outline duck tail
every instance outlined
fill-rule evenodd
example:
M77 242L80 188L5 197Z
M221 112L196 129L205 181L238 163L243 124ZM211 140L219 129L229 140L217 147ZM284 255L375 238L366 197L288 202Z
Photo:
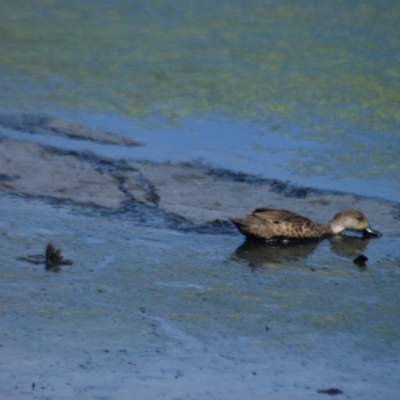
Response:
M229 219L236 227L240 232L248 238L254 237L254 235L251 228L251 224L249 220L245 217L243 218L229 218Z

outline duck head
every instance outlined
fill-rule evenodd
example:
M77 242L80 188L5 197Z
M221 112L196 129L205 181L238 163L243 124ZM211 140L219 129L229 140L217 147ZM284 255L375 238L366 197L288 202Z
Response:
M375 230L370 226L368 221L365 215L359 211L351 210L346 210L339 213L335 215L330 224L330 228L333 234L338 234L347 229L350 230L362 231L364 235L369 236L381 236L381 233Z

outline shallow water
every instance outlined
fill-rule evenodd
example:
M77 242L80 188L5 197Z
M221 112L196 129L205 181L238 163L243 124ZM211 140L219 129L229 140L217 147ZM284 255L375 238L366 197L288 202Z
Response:
M318 390L337 388L353 398L396 398L398 392L399 316L398 307L399 253L384 254L382 246L398 246L399 237L367 242L369 259L367 269L360 269L351 262L352 255L332 251L334 245L326 241L304 254L278 251L271 259L271 252L258 260L234 251L243 242L239 236L186 233L137 225L127 216L89 216L68 207L55 207L40 200L26 200L14 197L3 197L1 230L2 242L8 250L1 255L2 352L3 356L1 393L6 397L67 398L73 396L92 398L97 395L107 395L111 398L130 398L132 391L140 398L261 398L319 398ZM35 266L16 258L44 252L43 245L49 238L63 249L65 258L74 260L73 266L63 266L59 272L46 271L43 265Z
M337 389L353 399L397 399L399 390L399 220L399 152L398 64L400 6L396 1L333 2L253 1L205 2L125 1L49 2L4 0L0 5L0 62L1 206L0 235L4 250L0 257L1 336L0 393L7 398L101 398L120 399L141 398L320 399L327 395L317 391ZM287 207L324 223L340 208L362 208L383 236L378 239L342 238L287 248L243 245L243 238L228 225L212 223L262 205ZM40 124L42 114L59 123L68 120L142 141L142 147L104 144L101 140L72 138ZM75 264L54 271L17 259L43 253L50 240ZM352 262L361 253L368 258L364 269ZM30 124L14 123L25 113L30 114ZM333 193L330 189L369 197ZM309 190L301 185L328 191ZM136 163L145 160L160 163Z

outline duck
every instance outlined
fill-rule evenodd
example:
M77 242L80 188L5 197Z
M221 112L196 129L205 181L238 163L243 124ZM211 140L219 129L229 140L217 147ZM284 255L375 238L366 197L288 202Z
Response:
M345 230L351 230L360 231L366 236L381 236L381 233L371 228L367 218L362 212L354 210L348 210L342 211L336 214L328 226L314 222L308 218L293 212L284 209L262 208L257 208L249 215L239 218L229 218L241 233L245 235L247 239L261 239L270 242L280 242L285 243L294 241L315 240L321 240L339 234Z

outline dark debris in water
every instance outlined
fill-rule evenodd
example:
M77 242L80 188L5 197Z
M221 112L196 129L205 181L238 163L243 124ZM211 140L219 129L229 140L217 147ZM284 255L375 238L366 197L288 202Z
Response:
M357 265L359 268L366 269L366 261L368 261L368 258L365 256L361 254L353 260L353 263Z
M341 390L336 388L328 388L330 389L325 389L317 390L317 393L331 395L329 396L334 396L342 394L344 394L345 393Z
M67 265L72 265L74 261L68 260L63 258L62 254L61 249L56 249L52 243L49 243L46 247L45 255L39 254L30 255L26 257L18 257L17 260L27 262L36 265L44 264L46 270L50 270L52 271L59 272L60 266Z

